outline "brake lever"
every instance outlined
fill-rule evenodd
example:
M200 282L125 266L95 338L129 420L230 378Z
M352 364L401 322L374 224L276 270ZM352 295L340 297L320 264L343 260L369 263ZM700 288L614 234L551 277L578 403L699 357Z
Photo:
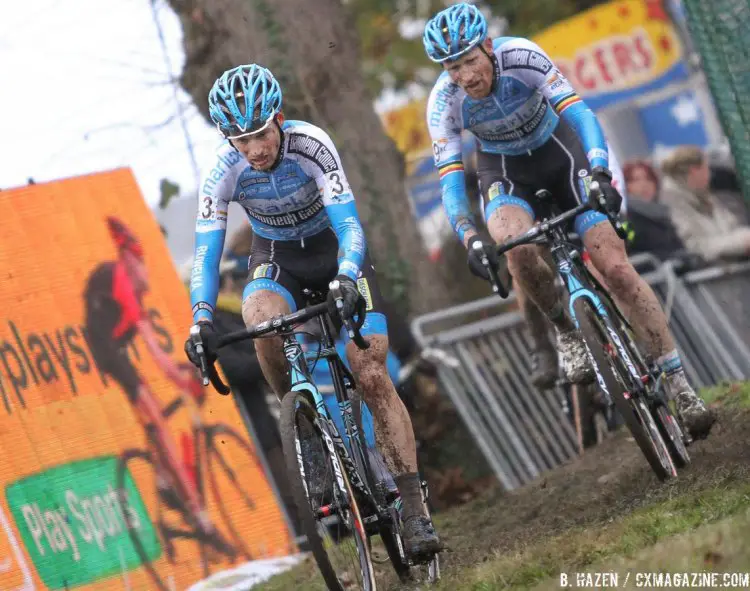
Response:
M627 237L627 232L619 218L619 214L610 212L607 206L606 198L601 190L598 181L592 181L589 190L589 194L600 205L600 211L603 211L620 239L625 240Z
M504 299L508 297L509 293L501 283L496 268L491 264L481 241L475 241L472 247L475 251L480 254L480 261L487 270L490 277L490 282L492 287L492 291Z
M200 328L197 324L190 327L189 335L191 340L192 341L199 359L199 369L201 376L203 386L209 386L210 381L205 351L200 332Z
M207 387L210 383L220 394L227 395L231 393L231 389L224 383L214 365L209 365L206 358L204 345L200 333L200 328L197 324L190 327L189 336L194 345L199 361L199 369L201 376L203 386Z
M340 290L340 282L336 279L335 279L329 283L329 289L333 295L336 308L338 312L348 336L357 346L359 348L364 350L369 348L369 343L363 339L359 331L355 329L351 319L344 319L342 315L344 300Z

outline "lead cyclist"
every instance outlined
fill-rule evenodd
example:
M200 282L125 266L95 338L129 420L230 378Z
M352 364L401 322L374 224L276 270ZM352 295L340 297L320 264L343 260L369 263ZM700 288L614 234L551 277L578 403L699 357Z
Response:
M535 191L549 189L564 210L571 209L587 199L591 181L600 183L608 211L619 212L622 198L613 185L608 147L598 120L545 52L530 40L518 37L488 38L486 17L473 4L459 3L438 12L425 26L423 41L428 58L444 67L430 95L426 115L443 195L443 203L453 229L468 250L468 262L473 274L490 279L474 247L477 242L495 263L499 262L493 248L478 235L466 194L460 135L465 128L478 139L477 171L488 229L494 242L501 243L528 230L535 222ZM679 417L695 439L707 436L716 417L688 383L665 316L653 291L630 264L623 244L602 211L590 211L577 217L574 226L589 253L591 262L628 314L637 334L666 375L669 394L675 401ZM545 262L538 246L524 245L507 253L508 268L516 284L546 315L556 328L558 349L569 381L578 382L591 378L583 342L554 285L554 273Z
M254 234L248 266L249 280L243 294L242 314L247 327L304 306L303 289L325 290L334 278L340 282L344 305L341 316L352 317L358 301L364 296L368 307L361 333L371 346L361 351L350 341L346 347L348 361L373 417L376 437L401 494L404 547L409 556L431 555L440 550L440 541L424 508L411 420L385 368L388 348L387 323L355 202L336 148L326 132L308 122L285 120L282 111L282 91L272 72L254 63L226 70L215 82L207 98L211 119L225 139L211 161L201 185L196 225L195 255L190 288L194 321L199 327L210 361L214 361L216 335L212 321L218 293L219 267L225 237L229 203L235 202L246 212ZM280 337L257 339L256 350L261 370L280 400L290 389L290 379ZM197 365L201 364L190 337L184 346L189 359Z

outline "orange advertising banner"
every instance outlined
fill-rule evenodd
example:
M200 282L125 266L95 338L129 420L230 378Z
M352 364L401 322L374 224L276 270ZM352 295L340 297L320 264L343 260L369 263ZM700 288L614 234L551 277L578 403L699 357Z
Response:
M0 589L22 591L41 589L130 590L182 591L218 572L238 568L255 559L285 556L296 551L287 524L234 400L201 388L183 353L183 344L192 317L186 291L180 282L155 219L144 202L130 169L119 170L0 192L4 220L0 254L4 318L0 322L0 479Z

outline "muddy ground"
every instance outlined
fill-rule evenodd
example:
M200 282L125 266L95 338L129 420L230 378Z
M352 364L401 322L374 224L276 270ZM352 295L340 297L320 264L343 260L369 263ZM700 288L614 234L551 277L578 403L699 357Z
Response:
M735 478L747 481L750 474L750 411L735 405L717 407L719 418L708 440L696 442L689 449L693 464L681 471L678 479L665 483L659 483L629 434L622 430L575 461L557 469L523 488L509 493L497 487L464 506L442 513L439 520L441 534L450 550L442 554L442 569L445 576L454 576L464 569L494 558L500 553L517 553L527 545L581 526L590 528L641 507L685 493L701 491ZM380 567L380 588L398 589L403 588L385 567Z

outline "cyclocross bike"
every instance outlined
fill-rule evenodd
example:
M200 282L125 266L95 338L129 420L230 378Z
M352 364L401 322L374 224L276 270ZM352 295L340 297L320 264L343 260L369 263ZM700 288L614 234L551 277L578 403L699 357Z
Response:
M541 244L549 248L570 299L570 312L585 341L589 357L593 364L599 386L609 406L614 405L658 478L664 480L677 476L677 469L686 466L690 460L686 447L692 442L671 410L662 374L654 363L641 353L631 327L608 292L588 269L581 256L581 251L573 242L566 228L579 215L592 209L593 200L603 201L597 182L592 182L590 190L590 201L561 214L553 203L550 191L542 190L535 193L542 210L542 221L521 235L495 247L499 256L518 246L526 244ZM499 278L498 269L491 265L487 256L483 254L482 261L490 275L493 291L503 298L508 297L508 290ZM623 237L624 231L616 215L607 213L608 217L619 236Z
M403 582L412 579L417 564L405 555L401 538L400 501L397 491L388 491L383 480L378 480L371 465L357 411L354 377L337 354L333 332L329 325L330 313L325 293L304 290L306 307L296 312L270 319L250 328L220 336L217 344L219 348L245 339L272 336L282 336L284 353L288 362L292 386L281 402L280 431L291 489L309 545L328 588L337 591L352 589L372 590L376 588L371 549L371 537L378 534L397 574ZM344 442L328 412L322 396L313 382L309 365L294 328L314 318L320 322L321 341L313 362L327 359L339 408L345 425L348 447ZM201 361L201 372L205 386L210 382L221 394L229 394L229 388L221 381L214 367L207 362L198 327L192 327L191 336ZM370 346L358 333L365 316L364 303L361 299L356 322L343 322L349 338L362 350ZM424 557L429 582L439 579L439 556ZM334 280L330 286L340 309L343 303L338 282ZM428 495L426 483L422 482L424 503Z

